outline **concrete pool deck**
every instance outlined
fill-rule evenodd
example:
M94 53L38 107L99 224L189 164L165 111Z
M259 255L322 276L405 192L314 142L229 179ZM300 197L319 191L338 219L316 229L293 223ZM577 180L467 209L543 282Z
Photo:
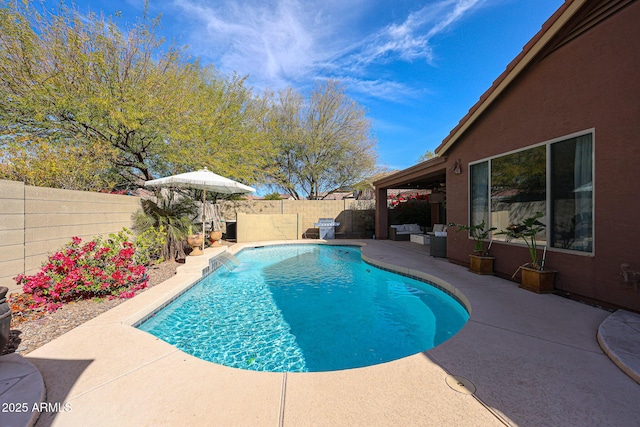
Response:
M595 334L610 312L548 294L539 295L518 288L515 283L490 276L478 276L457 265L427 255L424 246L409 242L340 240L333 243L365 242L362 255L375 262L437 277L458 289L471 304L471 318L454 338L429 351L384 364L364 368L324 373L261 373L228 368L194 358L131 325L200 276L201 265L191 259L174 278L152 288L32 352L24 357L39 369L47 388L46 402L60 409L42 412L36 426L167 426L172 425L215 426L406 426L452 425L461 426L544 426L635 425L640 417L640 385L618 368L599 347ZM207 256L225 249L208 249ZM463 388L449 376L456 376Z

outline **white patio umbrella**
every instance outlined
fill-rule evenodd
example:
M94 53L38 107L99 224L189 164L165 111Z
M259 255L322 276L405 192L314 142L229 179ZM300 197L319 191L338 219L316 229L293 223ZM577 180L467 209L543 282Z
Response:
M203 238L205 233L205 218L206 196L207 191L226 194L244 194L257 191L253 188L214 173L210 171L206 168L197 171L179 174L162 178L146 181L144 185L147 186L183 188L193 188L203 190L203 211L202 215L203 221ZM204 238L203 240L203 250L204 248Z

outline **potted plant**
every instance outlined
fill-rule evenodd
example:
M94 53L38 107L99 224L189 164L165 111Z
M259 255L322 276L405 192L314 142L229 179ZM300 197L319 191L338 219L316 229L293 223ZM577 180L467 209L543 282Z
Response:
M477 274L493 274L493 268L495 257L490 256L491 240L485 250L485 242L492 231L496 230L496 227L486 228L484 219L481 223L473 225L469 225L449 224L453 226L457 226L458 232L464 230L468 231L469 237L474 240L474 254L470 254L470 266L469 270Z
M0 354L6 345L9 341L10 335L10 327L12 315L11 309L6 299L6 295L8 291L8 287L0 287Z
M189 256L196 256L203 255L203 250L204 236L200 233L196 233L194 234L191 226L189 226L187 238L187 243L191 246L192 250L189 254Z
M212 247L217 247L221 246L220 240L222 239L223 234L221 230L216 227L215 228L215 224L209 234L209 241Z
M546 246L545 246L541 262L538 257L538 249L536 239L536 235L545 229L546 225L537 220L544 215L540 212L536 212L536 214L523 220L520 224L510 225L507 229L498 233L507 235L507 241L514 239L520 239L524 241L529 251L530 261L520 266L513 275L512 280L520 270L522 272L521 283L520 287L538 293L546 293L554 291L554 283L556 271L544 268L544 264L546 255Z

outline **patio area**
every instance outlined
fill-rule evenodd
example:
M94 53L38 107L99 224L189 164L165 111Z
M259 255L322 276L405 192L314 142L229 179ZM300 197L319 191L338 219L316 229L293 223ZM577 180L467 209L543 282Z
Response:
M358 369L321 373L261 373L228 368L200 360L130 326L199 277L206 257L190 260L175 277L147 291L26 355L26 359L38 368L47 386L46 402L59 403L68 410L42 413L36 426L163 426L167 425L215 426L334 426L375 425L538 426L635 425L640 417L640 385L619 369L599 347L595 334L610 312L552 295L539 295L518 288L517 284L491 276L478 276L457 265L428 255L429 247L410 242L382 240L338 240L337 244L361 243L364 258L390 269L432 276L458 289L471 302L470 322L453 338L432 350L384 364ZM449 374L460 378L463 388L446 381ZM213 256L226 248L207 249L206 256Z

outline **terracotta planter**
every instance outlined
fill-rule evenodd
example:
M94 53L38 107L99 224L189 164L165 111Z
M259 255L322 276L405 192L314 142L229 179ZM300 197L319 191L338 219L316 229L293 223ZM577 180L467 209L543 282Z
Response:
M203 255L202 247L204 240L203 234L194 234L187 237L187 243L191 246L192 252L188 256L196 256Z
M554 292L554 284L556 271L552 270L539 270L526 267L521 267L522 276L520 287L527 290L538 293L549 293Z
M474 255L469 255L470 259L470 266L469 271L482 275L494 275L494 263L495 257Z
M222 237L222 231L218 230L214 231L211 231L209 235L210 242L212 246L221 246L220 241Z
M4 348L9 340L11 319L12 315L11 310L9 305L6 301L6 294L8 291L8 287L0 287L0 353Z

